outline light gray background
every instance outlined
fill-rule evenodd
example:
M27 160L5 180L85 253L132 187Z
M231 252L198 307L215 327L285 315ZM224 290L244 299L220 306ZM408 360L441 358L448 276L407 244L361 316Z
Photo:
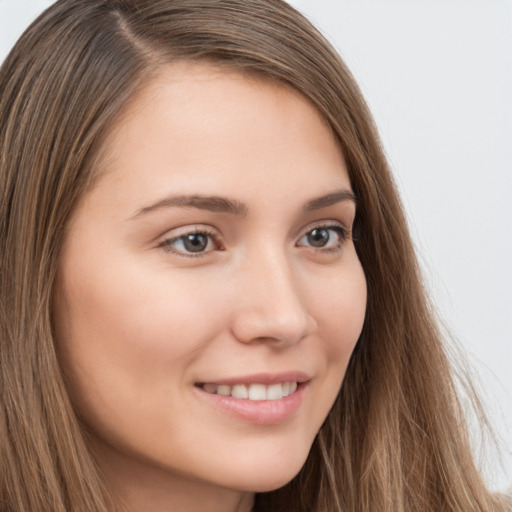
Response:
M501 465L492 452L488 452L486 474L492 488L503 489L512 481L512 66L512 0L291 0L292 4L312 19L337 47L358 80L374 114L399 185L428 283L443 318L470 357L481 384L484 399L501 442L499 450L503 460ZM0 0L0 62L30 21L52 2L43 0Z

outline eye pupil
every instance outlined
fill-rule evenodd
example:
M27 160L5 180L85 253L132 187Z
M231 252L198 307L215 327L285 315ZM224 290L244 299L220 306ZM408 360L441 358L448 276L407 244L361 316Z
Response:
M319 228L321 229L314 229L307 235L308 241L312 246L317 247L322 247L326 245L329 241L330 236L328 229Z
M195 233L193 234L185 235L183 244L186 250L190 252L200 252L204 251L207 247L208 243L208 238L206 235L199 233Z

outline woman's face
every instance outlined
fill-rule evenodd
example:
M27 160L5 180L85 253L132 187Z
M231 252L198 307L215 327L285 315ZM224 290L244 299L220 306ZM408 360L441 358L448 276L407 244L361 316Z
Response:
M81 200L72 218L60 262L55 303L55 324L59 351L75 405L91 434L91 443L105 471L121 487L142 487L148 474L152 481L180 482L179 489L229 489L239 491L265 491L284 485L299 471L339 391L348 362L362 328L366 304L366 282L350 234L356 210L345 161L328 127L306 99L285 86L203 66L183 64L168 67L133 99L105 140L98 161L99 182Z

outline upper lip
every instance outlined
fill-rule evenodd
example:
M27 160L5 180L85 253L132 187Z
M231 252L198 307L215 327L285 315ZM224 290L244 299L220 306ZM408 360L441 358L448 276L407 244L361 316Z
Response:
M264 372L262 373L256 373L248 375L223 378L198 382L198 384L230 385L232 386L238 384L251 384L255 383L267 385L289 382L294 382L301 383L310 380L311 378L307 373L300 371L285 371L287 372L273 373Z

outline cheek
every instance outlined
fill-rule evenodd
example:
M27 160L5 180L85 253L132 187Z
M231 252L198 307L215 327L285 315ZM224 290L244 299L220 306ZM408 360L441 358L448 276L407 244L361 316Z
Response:
M366 280L361 266L357 260L336 279L330 280L325 292L319 301L318 316L321 320L319 327L319 333L323 350L323 374L324 378L321 382L321 389L318 395L323 398L319 403L323 410L322 423L331 408L340 390L350 359L361 333L365 319L367 298Z
M323 292L316 295L315 308L315 314L319 322L320 335L330 359L347 361L353 350L361 333L366 313L367 291L365 276L359 261L355 260L351 265L334 277L333 276L324 283Z
M59 277L56 296L54 317L58 346L64 367L76 395L90 395L92 388L97 395L105 395L113 389L127 397L135 390L151 389L158 380L168 382L171 373L178 378L183 374L179 370L194 360L201 346L211 337L220 316L206 306L209 300L209 293L189 282L187 286L175 279L166 281L161 273L145 271L140 266L135 269L128 262L123 265L119 263L110 267L95 264L75 265L72 269L63 267Z

